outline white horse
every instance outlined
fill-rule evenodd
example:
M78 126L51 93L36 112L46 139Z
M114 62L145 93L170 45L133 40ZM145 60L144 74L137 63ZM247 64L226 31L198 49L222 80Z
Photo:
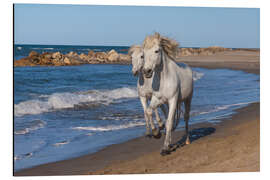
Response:
M169 111L166 123L166 135L165 139L164 144L161 150L161 155L165 155L170 153L171 137L171 131L173 130L174 118L176 111L179 107L178 107L183 101L185 105L185 114L184 114L186 133L186 144L190 144L188 130L188 125L189 115L191 104L193 92L193 83L192 70L187 65L183 63L179 66L175 63L174 58L178 48L178 43L175 41L161 36L157 33L151 36L147 36L144 41L143 46L144 61L143 73L146 78L153 78L152 89L153 89L151 101L146 111L148 118L151 119L152 117L152 111L161 105L168 103L169 107Z
M146 123L146 136L151 138L151 134L149 124L150 123L153 135L156 138L160 138L161 136L160 130L164 129L164 124L160 118L159 115L157 108L155 110L154 108L156 118L159 128L157 129L151 117L150 121L146 115L147 103L151 98L152 96L152 78L145 78L142 73L143 64L144 64L143 50L141 46L137 45L133 45L129 50L129 54L131 55L132 61L132 72L134 76L138 76L137 87L139 97L144 110L144 114ZM167 110L168 108L162 104L161 108L165 116L166 119L167 117Z

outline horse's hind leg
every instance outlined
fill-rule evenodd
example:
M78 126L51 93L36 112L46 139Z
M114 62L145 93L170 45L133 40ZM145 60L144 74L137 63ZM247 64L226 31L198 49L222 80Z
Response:
M184 117L185 122L186 138L186 142L184 143L189 144L190 144L189 135L189 126L188 128L189 124L188 126L189 122L188 124L190 113L191 104L192 96L191 97L186 99L184 102L185 106L185 110Z

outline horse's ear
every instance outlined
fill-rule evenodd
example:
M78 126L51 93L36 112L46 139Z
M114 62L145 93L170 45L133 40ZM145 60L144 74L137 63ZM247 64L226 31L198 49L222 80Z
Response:
M135 50L140 48L140 46L138 45L133 45L129 48L128 52L128 56L129 54L131 56L134 52Z
M154 32L156 33L154 34L157 39L160 39L160 34L158 32Z
M130 55L131 56L135 49L135 45L132 45L128 50L128 55Z

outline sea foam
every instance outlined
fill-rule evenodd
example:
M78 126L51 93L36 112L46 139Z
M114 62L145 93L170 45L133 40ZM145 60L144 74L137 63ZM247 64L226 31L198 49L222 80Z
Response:
M111 90L92 90L84 92L76 92L72 93L68 92L60 93L54 93L50 95L40 95L44 100L36 99L24 101L17 104L15 104L14 111L15 116L21 116L29 114L32 115L39 114L56 110L64 109L69 108L73 108L76 106L81 106L86 104L99 105L99 104L108 105L120 99L127 98L134 98L138 97L137 89L133 87L122 87L124 88L119 88ZM199 72L193 71L193 80L196 81L202 78L204 74Z
M80 92L68 93L70 92L62 93L54 93L50 95L41 95L43 98L46 97L45 100L36 99L32 100L25 101L15 104L14 111L15 116L22 116L28 114L39 114L56 110L68 108L73 108L77 105L90 103L108 105L120 99L127 98L134 98L138 97L138 94L136 88L122 87L124 88L120 88L111 90L93 90L84 92Z
M191 72L193 73L193 81L196 81L200 79L204 76L204 73L199 72L195 71Z
M30 123L31 124L30 126L23 129L17 130L14 131L14 134L17 135L23 135L29 133L29 132L37 130L44 127L46 124L47 123L41 120L35 120Z
M73 127L72 129L77 130L83 130L96 132L100 132L111 131L124 129L129 128L140 126L144 126L146 124L143 122L133 122L126 124L114 125L100 126L92 127L94 126L80 127L81 126L77 127Z

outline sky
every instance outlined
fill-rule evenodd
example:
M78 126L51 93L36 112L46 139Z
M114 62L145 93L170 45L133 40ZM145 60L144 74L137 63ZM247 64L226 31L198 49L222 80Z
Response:
M260 10L257 8L218 8L196 7L177 7L133 6L105 6L83 5L17 4L14 5L14 36L15 44L34 44L57 45L94 45L129 46L135 44L141 44L145 36L158 32L163 35L178 41L182 47L197 47L220 46L234 48L260 48Z

